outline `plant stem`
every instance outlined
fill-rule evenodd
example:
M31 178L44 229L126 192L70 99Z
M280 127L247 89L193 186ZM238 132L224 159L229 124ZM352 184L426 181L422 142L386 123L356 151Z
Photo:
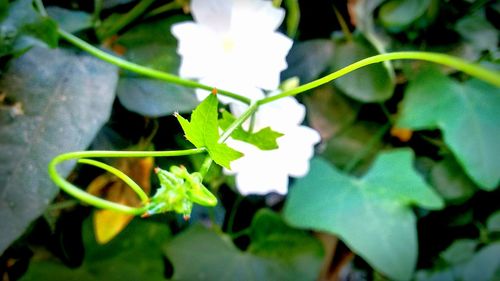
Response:
M193 154L202 153L207 150L203 148L198 148L194 149L169 151L84 151L72 152L59 155L52 159L48 167L48 172L53 182L70 195L84 202L99 208L108 209L132 215L139 215L144 213L147 207L132 207L108 201L90 194L80 189L76 186L70 183L60 176L57 171L57 165L62 162L69 160L90 157L159 157L191 155ZM80 159L79 162L94 165L99 162L87 159ZM100 163L99 167L103 168L108 171L114 173L114 169L109 169L110 166ZM117 173L116 175L123 179ZM140 195L142 200L142 195Z
M209 156L207 156L204 161L199 171L203 178L205 177L209 170L213 161L211 157Z
M174 0L174 1L171 2L158 7L146 14L144 18L148 18L156 16L163 13L177 9L181 9L182 7L182 3Z
M428 61L448 66L456 69L494 85L500 87L500 73L482 67L476 64L470 63L464 60L449 55L426 52L394 52L377 55L363 59L321 78L288 91L283 92L280 94L272 96L259 100L259 105L265 104L288 96L293 96L322 85L338 78L362 67L372 64L393 60L408 60L410 59Z
M256 112L260 104L257 102L253 102L255 103L250 104L246 111L233 122L220 137L218 141L220 143L222 143L226 141L232 133L235 130L240 126L249 118Z
M92 55L102 60L117 66L123 69L127 70L149 77L191 88L198 88L210 91L215 87L206 85L190 80L181 78L175 75L136 64L112 55L103 51L71 34L59 28L58 32L61 37L70 43L78 47ZM246 97L228 91L217 89L218 94L229 97L242 102L246 104L250 104L250 99Z
M98 167L109 172L113 174L124 181L139 197L141 201L143 204L147 203L149 199L148 196L138 184L133 180L121 171L111 166L101 162L89 159L79 159L77 163L81 163L90 165Z
M41 15L44 17L47 17L48 15L48 14L45 8L42 0L35 0L34 3L36 7L37 7L40 14Z
M142 15L147 9L150 5L154 3L155 0L142 0L128 12L120 17L118 20L114 21L114 24L110 28L103 31L99 36L102 39L108 38L108 37L117 33L132 22Z

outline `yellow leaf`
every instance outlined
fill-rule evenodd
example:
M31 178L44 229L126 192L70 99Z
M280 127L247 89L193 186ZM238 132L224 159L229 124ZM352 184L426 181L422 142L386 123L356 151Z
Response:
M103 174L92 181L88 187L87 192L114 202L130 206L139 206L141 202L135 192L123 182L112 174ZM94 212L93 219L95 236L98 243L103 244L107 243L122 231L128 224L132 220L133 216L124 214L118 212L107 210L98 210ZM142 187L146 193L150 193L150 176L153 165L153 158L126 158L120 159L114 163L114 166L128 175Z

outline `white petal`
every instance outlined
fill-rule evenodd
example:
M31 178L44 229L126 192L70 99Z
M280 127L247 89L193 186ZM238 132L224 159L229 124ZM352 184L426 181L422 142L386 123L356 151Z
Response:
M218 60L220 56L215 36L201 26L191 22L186 22L173 25L172 30L173 35L178 39L178 44L177 51L182 59L179 71L179 75L183 77L194 78L199 78L204 77L209 73L213 73L213 67ZM202 44L203 48L198 47Z
M191 0L191 8L194 19L199 23L208 27L218 32L224 32L228 30L230 26L231 20L231 12L233 8L233 1L225 0Z
M272 171L261 171L261 173L243 172L236 175L236 182L238 189L242 195L257 194L263 195L267 194L271 192L276 192L280 194L286 194L288 185L288 175L284 174L278 174Z
M291 97L286 97L270 103L262 105L257 113L258 125L259 128L263 128L269 126L274 129L278 131L287 131L289 127L294 127L302 123L305 117L305 106L299 103L295 98Z
M237 30L254 30L259 31L266 30L273 31L277 29L283 21L285 14L283 9L274 7L271 1L253 0L235 0L232 13L231 24L231 28Z

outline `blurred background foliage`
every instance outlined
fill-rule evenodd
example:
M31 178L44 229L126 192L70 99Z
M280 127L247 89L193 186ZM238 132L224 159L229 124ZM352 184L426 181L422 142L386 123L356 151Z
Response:
M188 113L198 104L192 90L123 71L91 57L58 39L57 28L61 28L116 55L145 66L176 74L180 63L170 25L190 19L188 1L120 0L44 0L49 17L41 15L30 0L0 0L0 252L0 273L3 280L235 280L426 280L500 280L500 213L498 208L500 167L500 90L456 71L417 61L399 61L369 66L297 97L308 109L307 124L319 131L322 138L310 175L292 182L288 196L275 195L242 197L235 190L232 178L224 176L220 168L212 168L206 182L217 193L221 203L213 209L196 207L189 222L172 213L141 219L97 210L79 204L52 184L45 169L49 160L57 154L73 150L96 149L122 150L126 149L163 150L189 147L172 112ZM297 76L303 84L368 56L391 51L418 50L451 54L498 71L500 54L498 47L500 2L483 0L319 0L315 1L275 0L288 14L280 30L295 40L287 59L289 67L282 74L282 80ZM108 199L129 204L138 204L133 194L116 179L93 168L68 164L63 170L72 182ZM107 160L124 171L150 192L159 185L151 172L154 166L184 165L196 170L204 160L198 156L175 158Z

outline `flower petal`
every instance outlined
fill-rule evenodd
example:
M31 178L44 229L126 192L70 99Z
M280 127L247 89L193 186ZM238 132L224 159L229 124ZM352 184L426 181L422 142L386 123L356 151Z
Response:
M231 14L233 7L233 1L225 0L191 0L191 8L194 19L199 23L208 27L215 31L220 32L225 32L229 29L231 21Z
M283 9L274 7L271 1L253 0L235 0L232 12L231 23L231 28L238 30L245 30L247 31L252 30L256 32L264 31L273 31L277 29L283 21L285 14Z

